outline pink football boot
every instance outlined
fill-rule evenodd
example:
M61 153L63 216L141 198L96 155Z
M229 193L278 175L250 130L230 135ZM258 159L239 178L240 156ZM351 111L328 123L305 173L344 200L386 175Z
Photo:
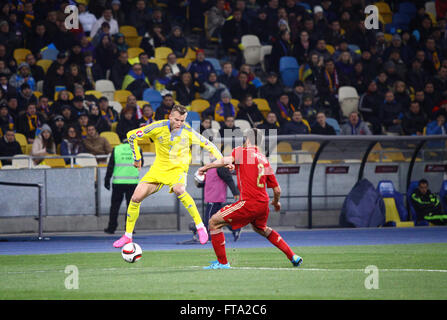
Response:
M125 244L133 242L131 241L133 240L125 235L124 234L121 238L113 243L113 247L118 248L120 248L124 246Z
M197 229L197 233L199 237L199 240L201 244L206 244L208 240L208 235L207 231L205 227L202 227Z

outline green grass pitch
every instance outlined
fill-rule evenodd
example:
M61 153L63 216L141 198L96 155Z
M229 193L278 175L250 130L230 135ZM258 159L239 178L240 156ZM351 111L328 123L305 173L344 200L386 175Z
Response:
M119 251L110 253L78 253L43 255L0 256L0 299L155 299L159 300L170 299L180 300L187 299L269 300L308 299L447 299L447 244L413 244L401 245L337 246L292 248L305 259L301 268L294 268L280 251L275 248L243 249L227 249L228 257L233 269L229 270L201 270L210 260L215 260L212 250L206 249L166 251L144 251L142 259L132 265L123 261ZM378 267L378 289L367 289L364 282L370 274L365 272L365 268L371 265ZM78 289L67 289L65 285L72 273L65 273L65 268L72 264L78 268Z

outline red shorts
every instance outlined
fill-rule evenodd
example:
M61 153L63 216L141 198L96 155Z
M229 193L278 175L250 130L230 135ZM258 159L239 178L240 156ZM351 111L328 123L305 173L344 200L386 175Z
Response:
M269 202L249 201L241 200L229 205L224 207L216 214L220 215L223 219L231 225L233 229L238 229L243 227L250 223L259 229L264 230L267 226L267 222L269 214Z

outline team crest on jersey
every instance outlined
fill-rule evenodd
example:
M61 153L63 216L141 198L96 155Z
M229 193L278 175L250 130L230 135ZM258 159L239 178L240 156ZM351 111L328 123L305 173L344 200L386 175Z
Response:
M159 143L162 144L163 142L163 138L161 135L159 138L158 136Z
M136 132L136 135L141 138L141 137L145 136L144 135L143 131L139 130Z

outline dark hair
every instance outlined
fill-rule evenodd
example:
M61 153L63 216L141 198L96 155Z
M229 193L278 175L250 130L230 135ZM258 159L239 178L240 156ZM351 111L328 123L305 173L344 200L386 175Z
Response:
M427 184L428 186L428 181L427 180L423 178L424 179L420 179L418 183L418 187L419 186L423 184Z
M185 106L178 104L174 104L174 106L172 108L171 113L175 111L176 111L181 115L183 115L187 113L187 108Z
M264 136L262 132L263 131L256 128L252 128L250 129L245 131L244 134L244 143L248 140L253 144L256 146L262 146L264 141Z

